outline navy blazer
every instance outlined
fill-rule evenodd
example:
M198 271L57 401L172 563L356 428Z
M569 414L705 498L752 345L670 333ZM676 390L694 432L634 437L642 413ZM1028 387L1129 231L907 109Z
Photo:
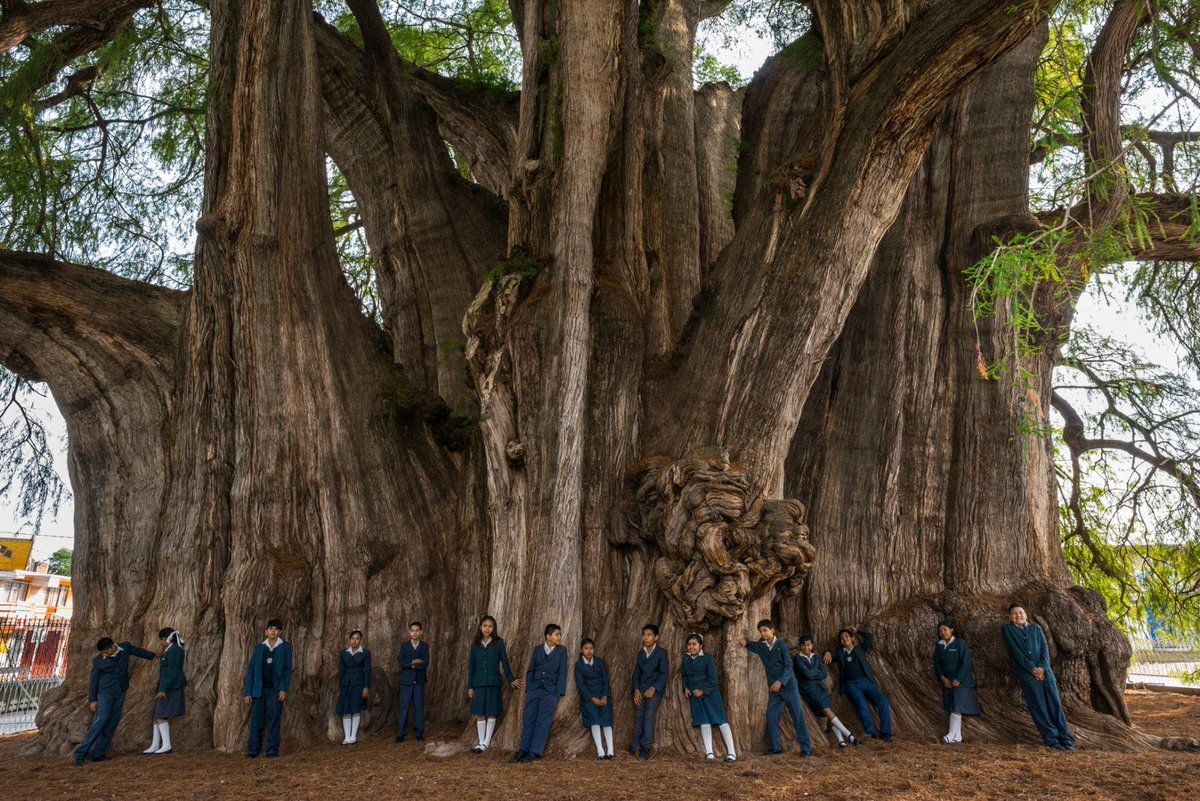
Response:
M646 655L645 648L639 648L635 661L635 666L632 677L632 689L644 693L648 688L653 687L656 694L663 694L669 674L669 658L665 650L661 647L656 645L650 656Z
M1029 621L1023 629L1012 623L1006 624L1002 627L1002 635L1012 660L1021 674L1032 675L1032 670L1039 667L1052 673L1048 644L1041 627Z
M188 683L184 673L185 654L183 648L173 642L164 652L159 663L160 668L157 692L164 693L185 688Z
M567 681L567 653L563 646L555 646L550 654L546 654L543 645L537 645L533 649L526 675L526 692L538 689L553 692L560 696L565 696Z
M828 677L829 673L827 667L824 663L822 655L814 652L810 659L798 654L793 657L793 669L798 681L802 683L813 682L823 684Z
M683 655L681 663L681 676L684 689L688 696L691 697L691 691L700 689L705 697L713 695L718 691L717 674L715 659L710 655L703 653L694 658L690 655Z
M338 673L339 677L339 687L360 687L370 690L372 665L370 651L361 648L356 654L351 654L347 648L340 652Z
M593 657L593 664L588 666L581 656L576 663L574 669L576 685L583 700L589 701L593 698L601 698L611 697L611 690L609 674L604 661L598 657Z
M410 640L406 640L401 646L397 657L400 668L400 676L399 685L425 685L427 680L427 671L430 661L428 644L422 640L415 648ZM423 661L417 668L410 665L414 659L419 659Z
M765 641L747 642L746 648L757 655L762 662L769 685L777 682L781 684L781 690L795 683L791 657L788 645L777 635L774 647L769 647Z
M501 686L505 683L512 684L515 678L509 662L504 641L494 637L488 646L478 642L472 644L469 654L467 689L494 686Z
M861 642L854 645L849 654L840 646L832 653L833 661L839 665L839 692L844 693L847 680L846 673L846 666L851 655L854 659L859 660L866 678L874 683L879 684L876 680L869 662L866 657L866 652L873 648L874 642L874 636L867 631L859 630L857 635Z
M271 653L272 663L273 688L275 692L289 692L293 669L292 650L289 642L280 640ZM254 698L262 697L263 684L262 669L263 654L269 650L265 642L260 642L255 647L249 660L246 674L244 695Z
M97 656L93 659L89 681L88 702L96 702L100 693L107 695L125 694L129 686L129 657L134 656L148 660L155 660L155 654L126 642L121 642L117 653L111 657Z
M960 681L960 686L973 687L974 683L971 667L971 658L969 646L963 639L956 637L949 645L943 645L940 640L934 645L933 665L935 678L939 680L944 677L952 681Z

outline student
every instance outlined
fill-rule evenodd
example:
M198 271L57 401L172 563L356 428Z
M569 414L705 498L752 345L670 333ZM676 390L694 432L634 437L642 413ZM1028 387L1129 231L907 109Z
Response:
M89 728L83 740L74 753L74 765L82 765L86 757L98 763L107 759L106 753L120 721L126 694L129 686L129 658L133 656L152 661L156 655L124 641L119 646L109 637L103 637L96 644L97 655L92 662L88 691L88 705L93 717Z
M403 742L406 736L410 706L413 710L413 729L416 741L423 741L425 716L424 709L424 695L429 659L429 646L422 640L423 628L420 622L414 621L409 624L410 639L402 644L398 656L398 661L400 668L400 707L398 727L395 743Z
M266 757L273 758L278 755L280 743L280 726L283 708L292 678L293 663L291 646L281 636L283 625L279 619L271 619L266 624L264 641L255 647L249 660L246 673L244 699L251 711L247 758L255 758L259 755L265 727L267 740Z
M339 694L335 712L342 717L344 736L342 745L356 745L363 710L367 708L369 701L372 669L370 652L362 647L363 635L361 630L355 629L350 633L348 648L340 653L338 670L339 682Z
M646 624L642 630L642 648L637 652L632 679L632 698L636 709L634 734L628 751L642 760L649 759L653 748L656 711L664 692L669 673L669 659L665 650L658 648L659 628L654 624Z
M525 678L526 692L522 733L519 749L509 761L513 763L528 763L542 758L547 743L554 711L559 699L565 695L567 682L567 651L561 644L563 636L561 626L549 623L544 630L544 643L533 648Z
M831 709L832 703L826 684L828 670L822 658L815 653L813 638L808 634L803 634L799 641L799 652L793 658L793 669L797 679L799 695L815 716L827 718L840 748L859 744L857 737L844 725Z
M873 635L856 627L842 628L838 634L841 646L836 652L825 652L824 659L826 666L836 660L839 670L839 691L848 696L854 704L865 731L870 736L890 743L892 739L892 722L889 701L878 686L865 653L875 645ZM878 733L867 702L876 709L880 720ZM856 637L860 640L860 644L855 642Z
M972 673L970 650L966 641L956 636L954 621L944 620L938 626L939 641L934 646L933 664L935 677L941 684L944 710L949 716L949 731L940 740L942 744L957 744L962 742L962 715L979 716L981 712Z
M812 746L806 724L788 647L781 639L777 638L774 623L768 619L762 619L757 625L761 640L751 643L745 638L740 639L742 646L759 656L764 668L769 686L769 696L766 718L770 749L764 755L771 756L782 754L779 726L782 709L786 705L790 713L802 757L811 755Z
M719 726L726 749L725 763L736 763L736 754L731 728L728 722L718 683L715 659L703 652L703 635L693 632L686 639L687 655L682 659L681 676L684 690L689 702L692 726L700 728L707 761L714 761L712 726Z
M1019 604L1013 604L1008 607L1010 622L1002 627L1003 638L1015 667L1017 677L1028 711L1046 746L1065 751L1075 750L1075 741L1068 729L1055 677L1052 670L1047 640L1040 626L1028 621L1025 609Z
M172 753L169 719L185 715L184 689L187 685L184 669L185 654L184 643L178 632L168 626L158 632L160 643L159 677L158 681L151 746L142 753L149 755Z
M610 703L611 689L608 671L603 660L595 656L594 640L585 637L581 643L581 653L574 669L576 686L579 692L579 703L583 725L591 731L599 761L614 758L613 743L613 724L612 707Z
M472 753L483 753L490 745L497 719L503 712L502 695L501 691L504 682L517 690L524 686L523 681L516 679L511 669L504 640L498 634L496 621L491 615L485 615L480 621L469 655L467 696L471 699L470 712L476 719L478 742Z

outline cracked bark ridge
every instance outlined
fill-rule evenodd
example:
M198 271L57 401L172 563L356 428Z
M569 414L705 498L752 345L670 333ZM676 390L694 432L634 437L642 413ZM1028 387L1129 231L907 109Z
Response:
M658 587L685 625L706 629L741 617L749 604L774 590L779 595L794 594L812 566L817 552L809 541L804 506L796 500L763 498L760 487L742 467L732 462L724 449L708 447L675 461L663 456L645 460L632 471L627 485L633 500L628 521L631 531L658 550L652 571Z

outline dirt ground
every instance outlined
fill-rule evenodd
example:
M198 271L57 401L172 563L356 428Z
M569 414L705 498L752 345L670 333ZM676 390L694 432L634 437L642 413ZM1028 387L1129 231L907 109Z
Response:
M393 744L390 737L379 734L352 748L329 745L283 754L275 760L209 752L153 757L121 754L104 763L77 768L66 758L18 757L31 734L0 738L0 773L9 792L22 799L230 799L267 801L413 799L417 801L465 801L534 798L542 800L597 799L724 801L728 799L940 799L1178 799L1200 799L1200 754L1150 750L1123 752L1085 749L1065 754L1031 745L1006 746L973 743L953 748L898 739L890 745L874 742L803 760L794 754L772 758L745 755L736 765L708 764L680 755L658 755L644 764L621 752L611 763L587 758L548 760L532 765L508 765L506 752L436 758L426 756L420 743ZM1200 738L1200 696L1130 691L1127 698L1136 723L1149 731Z

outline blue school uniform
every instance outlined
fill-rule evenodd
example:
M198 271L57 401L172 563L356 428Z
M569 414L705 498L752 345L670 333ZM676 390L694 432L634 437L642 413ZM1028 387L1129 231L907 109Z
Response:
M257 756L260 750L265 728L267 744L267 756L277 756L280 744L280 727L283 705L278 696L289 691L293 668L291 645L280 637L272 649L266 639L255 647L249 660L245 680L244 695L252 698L247 754L252 757Z
M588 728L594 725L611 727L613 723L611 689L608 670L602 659L594 657L590 666L581 655L574 667L575 680L579 694L579 703L583 727ZM601 708L592 703L592 698L609 699L609 703Z
M634 732L629 751L634 752L641 748L651 748L654 741L656 711L664 693L669 673L669 659L665 650L655 645L648 654L644 647L638 650L635 660L635 666L632 677L632 689L642 693L643 697L640 704L636 707ZM654 688L654 695L650 698L644 698L646 690Z
M185 651L177 642L171 642L163 653L159 661L159 679L157 685L157 692L165 694L165 698L156 701L153 715L155 719L165 720L185 715L185 706L184 689L188 685L184 671Z
M761 659L769 686L777 682L781 685L778 692L769 692L766 720L770 751L781 752L779 724L784 707L788 709L802 754L811 755L812 745L805 718L789 651L783 640L777 637L771 645L764 641L747 642L746 647Z
M981 712L971 668L971 658L969 646L964 640L954 635L949 643L939 640L934 647L933 663L934 675L942 689L944 711L948 714L956 713L964 715L979 716ZM959 687L946 688L940 681L943 677L951 681L959 681Z
M467 688L474 692L469 713L477 717L494 718L498 717L503 713L502 691L503 685L511 685L515 678L509 662L504 641L499 638L494 638L486 645L478 641L472 645L469 653L468 676Z
M422 640L415 647L410 639L403 642L397 657L400 668L400 706L397 736L397 740L403 740L406 735L410 707L413 714L413 731L418 740L423 739L425 718L424 701L424 693L429 662L429 646ZM420 665L413 667L412 662L417 659L422 660Z
M793 668L798 684L798 690L802 700L818 717L822 715L824 710L832 707L832 701L826 685L829 673L821 655L815 652L811 655L797 654L793 659Z
M88 690L88 702L97 704L97 708L85 737L74 753L75 761L80 762L89 757L94 760L105 758L107 750L119 724L129 683L129 660L131 656L153 661L155 654L123 641L118 647L117 653L111 657L97 656L93 658Z
M363 689L370 690L371 682L371 656L368 650L360 648L356 653L347 648L340 653L338 670L339 684L339 694L335 712L339 715L348 715L360 713L368 707L369 699L362 696Z
M720 726L728 722L718 682L715 658L702 652L697 656L685 655L681 662L681 676L684 689L688 699L691 719L693 727L704 725ZM698 698L694 694L694 690L699 690L704 694Z
M555 646L547 653L545 645L538 645L533 649L526 675L526 694L522 733L518 750L538 756L543 754L547 743L554 711L559 699L565 694L567 682L567 653L563 646Z
M868 632L860 630L857 635L861 642L848 650L842 647L837 648L831 655L839 668L839 691L847 696L853 703L866 733L872 737L880 735L886 738L892 735L892 722L889 701L878 686L866 654L874 645L874 636ZM877 731L868 703L874 707L879 716L880 723Z
M1048 644L1041 627L1034 623L1027 623L1023 628L1011 623L1003 625L1002 635L1016 669L1016 674L1029 713L1046 746L1074 748L1075 743L1067 725L1055 677L1051 668ZM1044 679L1040 681L1033 676L1032 670L1039 667L1045 671Z

